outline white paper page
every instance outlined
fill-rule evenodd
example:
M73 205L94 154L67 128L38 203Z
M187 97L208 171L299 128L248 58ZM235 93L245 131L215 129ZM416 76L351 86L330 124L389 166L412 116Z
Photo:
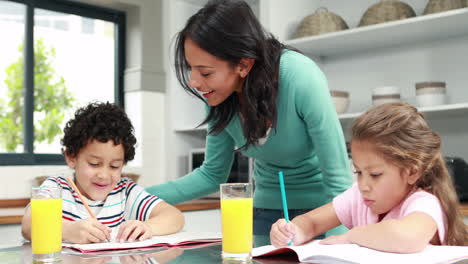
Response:
M334 259L338 260L339 259L346 260L346 262L341 261L336 263L359 263L360 258L356 257L355 251L361 248L357 245L353 244L329 245L323 245L319 244L319 240L315 240L306 244L298 246L290 246L286 247L294 250L298 256L299 260L302 261L308 260L308 261L329 260ZM252 253L254 257L261 255L276 249L276 248L270 245L268 246L254 248Z
M89 251L90 250L120 249L127 248L139 248L151 246L155 244L159 244L163 243L170 244L176 244L181 242L190 241L195 241L217 239L221 239L221 234L216 232L190 232L184 230L175 234L163 236L154 236L150 239L142 241L130 242L118 243L120 242L108 242L100 243L82 244L62 243L63 246L73 248ZM115 237L116 233L114 236L115 241Z
M391 253L374 250L353 244L329 245L320 245L318 240L316 240L304 245L286 247L293 249L297 254L301 262L318 262L322 261L326 263L359 263L363 264L386 263L392 264L397 263L402 264L406 263L410 264L419 263L452 263L459 260L468 259L468 247L444 246L435 246L429 245L422 251L417 253L407 254ZM271 251L275 249L273 246L266 246L253 249L253 256L257 256Z

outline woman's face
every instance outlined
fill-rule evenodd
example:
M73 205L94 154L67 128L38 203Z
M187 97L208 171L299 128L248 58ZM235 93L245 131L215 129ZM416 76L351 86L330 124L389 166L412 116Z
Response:
M189 83L190 87L197 90L207 101L210 106L216 106L220 104L230 96L234 92L241 93L244 77L245 77L241 69L240 65L234 66L230 65L227 61L222 60L200 48L196 43L189 38L187 38L184 43L185 53L185 57L191 70Z

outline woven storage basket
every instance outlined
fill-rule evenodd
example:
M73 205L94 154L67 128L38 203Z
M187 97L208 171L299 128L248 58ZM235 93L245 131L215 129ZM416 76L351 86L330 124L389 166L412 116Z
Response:
M343 30L347 29L349 28L345 21L339 16L332 12L329 12L326 8L320 7L312 14L304 18L301 22L293 38L298 38L315 35Z
M416 15L412 7L405 3L400 1L394 0L383 0L373 5L368 8L362 17L358 26L364 26L381 23L413 17L417 16Z
M424 15L441 12L450 10L455 9L462 8L466 6L466 1L464 0L429 0L428 4L427 4L423 13Z

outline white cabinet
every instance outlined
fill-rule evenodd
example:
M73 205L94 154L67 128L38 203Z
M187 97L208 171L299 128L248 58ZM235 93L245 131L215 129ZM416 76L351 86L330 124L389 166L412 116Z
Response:
M346 136L353 119L371 106L371 91L374 87L392 85L400 88L403 101L416 104L414 83L424 81L445 81L447 85L448 104L439 106L420 108L420 111L425 113L430 124L442 137L444 154L448 156L459 156L468 160L468 8L449 11L425 16L421 15L428 0L403 0L415 9L417 17L370 26L357 28L357 24L367 8L378 1L374 0L355 0L351 1L333 0L322 1L314 0L274 1L270 0L249 1L265 28L276 36L280 41L297 48L316 61L328 78L330 89L350 92L350 105L348 112L339 116ZM174 136L174 147L184 146L179 149L203 146L205 131L186 129L194 128L197 122L203 120L203 104L193 99L182 101L182 96L177 96L169 101L170 109L173 120L171 132ZM348 24L349 30L296 39L290 39L302 19L316 10L319 6L323 6L342 17ZM190 11L194 11L203 5L204 1L177 0L175 4L180 3L193 7ZM171 96L183 92L173 78L169 88ZM175 154L172 158L179 159L185 150ZM188 109L189 105L199 107L196 111ZM179 22L187 20L178 16Z

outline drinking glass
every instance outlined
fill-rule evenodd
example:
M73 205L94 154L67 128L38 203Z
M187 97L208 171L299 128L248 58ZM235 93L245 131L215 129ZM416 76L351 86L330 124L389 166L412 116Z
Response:
M62 209L61 188L57 187L33 187L31 193L31 237L33 260L34 263L47 263L59 261L62 247Z
M222 260L230 263L235 262L250 262L252 258L251 254L253 241L253 208L252 187L250 183L228 183L220 185L221 205L222 231Z

